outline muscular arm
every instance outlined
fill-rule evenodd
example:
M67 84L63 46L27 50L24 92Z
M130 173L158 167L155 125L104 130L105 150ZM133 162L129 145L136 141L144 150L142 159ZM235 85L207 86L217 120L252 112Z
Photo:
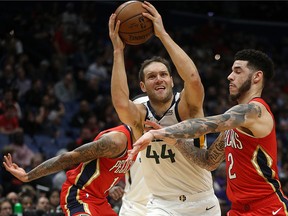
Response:
M244 128L250 132L254 135L259 136L263 136L263 132L268 134L271 130L272 126L269 119L267 119L267 114L263 119L262 114L262 110L260 106L264 107L263 105L259 105L259 103L251 103L249 104L243 104L235 106L223 114L209 117L201 118L189 119L181 122L177 124L160 129L156 130L151 130L140 137L133 145L133 150L129 154L129 159L133 158L138 152L146 148L153 139L160 139L172 145L176 144L177 139L186 139L197 138L203 135L210 133L216 133L235 128ZM271 115L268 116L271 118Z
M42 163L31 171L27 173L22 169L14 166L12 160L11 156L5 156L5 160L4 165L7 171L11 172L14 176L21 180L25 182L34 180L39 178L68 168L72 165L82 163L80 162L85 162L102 157L111 158L117 157L119 155L124 152L127 144L127 139L125 134L121 132L109 132L108 134L103 134L101 138L96 141L91 142L79 147L74 150L52 158Z
M143 130L141 125L142 121L141 120L141 116L140 112L138 108L129 98L129 90L126 72L125 68L124 55L124 50L125 46L120 38L118 33L119 27L119 22L115 24L115 18L116 18L115 14L112 14L109 20L109 35L112 42L114 51L113 54L113 62L111 82L111 96L113 104L118 115L121 121L126 124L133 128L134 133L139 130Z
M154 25L155 35L159 38L169 54L178 72L184 83L183 99L179 102L184 104L179 108L181 113L181 107L188 104L190 112L187 117L186 116L186 109L180 114L185 115L181 118L183 119L188 117L195 116L199 109L203 110L202 109L202 105L204 100L204 88L201 81L198 71L193 61L187 54L170 36L166 31L163 24L162 18L154 6L148 2L146 2L142 5L151 13L144 13L144 16L152 20Z
M208 150L204 149L200 149L194 146L193 141L192 139L178 139L175 145L176 148L180 151L187 161L191 163L192 164L196 164L202 168L203 168L210 171L215 170L219 165L225 158L224 150L225 146L224 139L225 133L221 133L218 137L209 148Z
M220 132L238 127L244 127L248 128L254 122L261 117L262 113L261 109L259 105L254 103L248 104L241 104L233 107L229 110L223 114L209 117L192 119L186 120L174 125L157 130L151 130L150 132L156 139L160 139L167 140L171 143L171 139L188 138L197 138L208 133L215 133Z

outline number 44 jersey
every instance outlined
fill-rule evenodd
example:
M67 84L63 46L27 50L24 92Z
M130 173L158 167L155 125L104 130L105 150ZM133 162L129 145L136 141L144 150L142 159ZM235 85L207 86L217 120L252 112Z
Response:
M154 196L161 197L164 199L171 197L177 197L182 194L194 194L211 190L213 190L211 172L208 171L196 165L191 165L174 146L171 146L160 140L154 140L146 149L141 152L142 156L142 163L145 181L149 189ZM174 100L170 108L160 117L155 114L149 102L142 103L147 107L147 119L158 123L163 127L175 124L181 121L177 110L178 102L179 104L180 93L175 93ZM207 148L205 137L202 137L198 139L194 139L194 145L200 148Z

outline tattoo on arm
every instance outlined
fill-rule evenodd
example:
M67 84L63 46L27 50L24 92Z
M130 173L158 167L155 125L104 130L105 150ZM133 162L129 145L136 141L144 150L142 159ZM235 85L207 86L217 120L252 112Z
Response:
M210 171L215 170L219 165L225 158L224 147L225 149L225 143L224 139L225 137L225 133L221 133L208 150L204 149L198 149L200 148L194 146L193 141L192 139L178 139L175 145L175 147L179 150L189 163L198 165L200 167Z
M102 157L113 158L119 155L125 150L126 146L127 139L123 140L122 138L115 135L113 140L109 135L104 134L101 138L96 141L91 142L83 145L75 149L74 151L65 153L61 155L52 158L44 162L32 170L28 174L28 180L31 181L38 178L63 170L67 169L74 165L78 164L82 162L85 162Z
M202 118L198 118L186 120L179 123L162 129L158 131L156 137L160 139L171 138L175 139L184 138L195 138L199 137L208 133L215 133L223 131L241 126L243 126L248 118L253 119L260 118L262 114L261 109L258 104L253 103L248 104L243 104L237 105L233 107L229 110L223 114L219 115Z

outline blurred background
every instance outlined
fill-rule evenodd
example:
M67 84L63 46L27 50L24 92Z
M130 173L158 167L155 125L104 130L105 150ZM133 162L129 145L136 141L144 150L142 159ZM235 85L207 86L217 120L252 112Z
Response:
M120 122L111 102L110 93L110 81L113 56L113 49L109 38L108 27L108 18L123 1L34 1L28 2L20 1L6 2L0 1L0 147L2 155L11 151L16 162L28 171L47 159L91 141L101 130L118 125ZM252 48L264 51L274 60L276 77L267 83L266 90L263 95L271 107L277 124L278 152L278 166L284 192L288 195L288 163L287 159L288 137L288 20L287 15L288 1L151 1L161 14L166 29L172 37L188 54L194 61L198 69L205 88L205 115L220 114L229 108L227 76L230 72L235 52L245 48ZM37 215L60 213L59 204L59 191L65 178L65 171L25 184L19 182L3 169L0 171L0 198L14 197L14 202L20 199L27 210L42 212ZM160 55L170 59L165 49L156 37L152 37L147 43L137 46L127 46L125 55L131 98L141 93L139 86L138 71L142 61L155 55ZM230 205L225 193L226 184L225 175L225 167L223 163L213 174L215 191L222 205L223 215ZM174 73L175 91L182 88L182 80ZM212 134L207 137L210 145L217 134ZM46 197L45 206L38 205L40 198ZM120 204L110 201L116 206Z

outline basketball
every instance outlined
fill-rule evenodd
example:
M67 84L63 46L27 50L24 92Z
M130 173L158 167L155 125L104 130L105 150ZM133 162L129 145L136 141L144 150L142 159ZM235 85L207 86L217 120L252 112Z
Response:
M123 41L127 44L132 45L137 45L145 43L147 40L151 38L154 33L153 25L152 21L142 15L142 12L148 12L147 10L142 7L142 3L143 2L131 0L133 1L129 1L122 4L117 8L115 12L116 16L116 21L119 20L121 21L119 31L119 35Z

